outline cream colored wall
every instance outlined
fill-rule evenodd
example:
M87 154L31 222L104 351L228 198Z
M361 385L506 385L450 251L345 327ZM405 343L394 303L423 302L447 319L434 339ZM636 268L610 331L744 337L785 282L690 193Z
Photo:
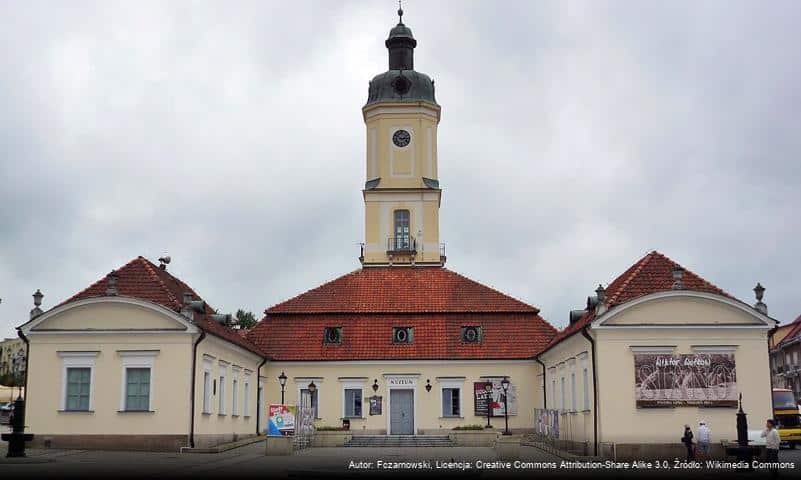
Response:
M185 330L185 327L164 315L159 315L149 308L134 304L116 303L92 303L67 310L34 327L32 331L38 331L56 329L82 329L80 330L133 328L140 329L166 329Z
M546 383L547 409L560 410L560 439L583 443L593 441L593 375L590 343L583 335L577 333L539 356L540 360L546 365ZM576 409L572 404L572 393L571 372L576 374ZM587 389L589 408L584 405L585 388L583 384L583 368L587 369ZM562 402L561 385L561 377L565 377L565 390L564 407Z
M644 303L634 305L626 309L625 313L617 315L603 324L608 325L623 325L640 323L677 325L686 324L700 325L705 324L727 324L762 325L761 321L754 317L745 315L739 309L709 298L697 297L668 297L655 299Z
M341 362L316 362L305 364L274 362L268 363L267 374L268 380L265 390L267 403L280 403L281 390L277 380L282 371L288 376L285 402L296 405L299 401L299 389L308 385L309 379L313 379L318 388L320 418L316 425L339 426L343 415L343 398L344 382L353 382L355 378L363 378L363 419L351 419L351 430L387 431L388 425L388 389L385 374L418 374L416 388L417 400L415 410L418 430L448 430L458 425L477 424L486 425L486 417L474 416L473 382L483 381L482 376L508 376L517 389L518 401L518 414L509 417L510 428L532 429L534 425L533 409L542 407L541 385L536 379L541 370L539 365L532 361L508 363L474 361L469 363L457 362L355 363ZM441 381L445 376L449 382L453 377L464 377L461 406L463 418L442 418ZM372 386L374 379L378 379L379 388L376 394L383 397L382 415L370 417L367 397L374 396ZM494 417L491 422L494 427L503 428L505 419ZM426 380L430 380L433 388L429 393L425 390Z
M738 388L743 392L743 408L749 415L749 429L761 428L765 419L771 416L771 390L768 359L767 336L768 327L752 328L746 324L754 322L754 317L722 303L700 302L694 298L673 298L645 303L621 313L613 322L619 325L661 322L666 323L720 323L743 324L744 328L715 326L696 328L669 327L665 328L614 328L593 330L597 343L599 405L602 413L599 417L599 441L622 443L677 443L685 423L692 425L695 431L700 420L706 420L712 431L712 439L715 443L722 439L732 440L736 438L736 408L710 408L688 407L664 408L636 408L635 397L634 355L630 346L675 346L674 354L693 353L693 346L736 346L734 353Z
M367 137L366 158L366 179L382 178L378 189L365 192L365 263L386 263L390 260L387 255L387 239L394 234L393 216L395 210L406 209L410 211L410 232L417 240L417 255L412 259L416 262L440 262L438 213L441 192L429 189L423 182L423 177L437 180L437 127L440 112L439 108L423 103L416 104L402 103L383 103L366 106L364 110ZM396 147L391 136L399 129L405 129L411 133L411 143L405 147ZM392 263L411 263L412 258L394 257ZM420 189L410 193L407 189ZM417 233L422 230L422 239Z
M31 334L26 418L31 432L37 435L58 434L187 434L189 427L190 375L186 374L191 366L191 335L182 333L130 334ZM154 359L151 381L153 412L120 413L124 379L121 350L159 350ZM73 352L78 351L98 351L91 390L93 412L60 412L62 398L65 394L63 384L64 366L58 352Z
M258 377L257 370L263 358L208 334L198 345L197 358L195 409L196 423L195 432L199 435L251 435L256 433ZM211 378L217 380L217 393L210 396L210 413L203 413L205 363L203 359L214 358L211 362ZM233 392L232 383L234 366L240 367L239 380L238 416L233 416ZM226 375L225 402L225 415L219 415L219 378L222 373ZM244 416L244 390L246 370L250 371L250 411L248 416ZM227 362L227 366L220 364L220 360Z

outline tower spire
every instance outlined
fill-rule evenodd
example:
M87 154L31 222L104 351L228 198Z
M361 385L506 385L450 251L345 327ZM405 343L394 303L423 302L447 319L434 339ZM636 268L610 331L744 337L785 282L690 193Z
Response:
M398 0L398 2L399 8L397 12L399 17L399 25L403 25L402 17L404 13L403 9L402 8L402 0Z

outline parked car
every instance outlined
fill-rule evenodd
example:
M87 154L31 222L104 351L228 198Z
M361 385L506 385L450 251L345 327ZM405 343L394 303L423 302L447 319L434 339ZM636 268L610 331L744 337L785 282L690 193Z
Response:
M0 403L0 424L10 424L10 418L13 413L14 407L14 402L6 402L4 403Z

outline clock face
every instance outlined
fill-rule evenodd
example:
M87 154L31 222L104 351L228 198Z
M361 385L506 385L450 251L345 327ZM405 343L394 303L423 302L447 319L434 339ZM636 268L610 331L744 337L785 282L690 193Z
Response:
M410 142L411 137L409 132L405 130L397 130L393 135L392 139L394 144L398 147L406 147Z

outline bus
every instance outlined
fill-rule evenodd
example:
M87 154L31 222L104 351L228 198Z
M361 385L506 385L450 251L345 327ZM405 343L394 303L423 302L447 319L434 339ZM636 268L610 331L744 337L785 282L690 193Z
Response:
M786 443L791 448L795 448L796 444L801 443L801 416L799 407L794 397L792 390L781 388L773 388L773 412L782 443Z

